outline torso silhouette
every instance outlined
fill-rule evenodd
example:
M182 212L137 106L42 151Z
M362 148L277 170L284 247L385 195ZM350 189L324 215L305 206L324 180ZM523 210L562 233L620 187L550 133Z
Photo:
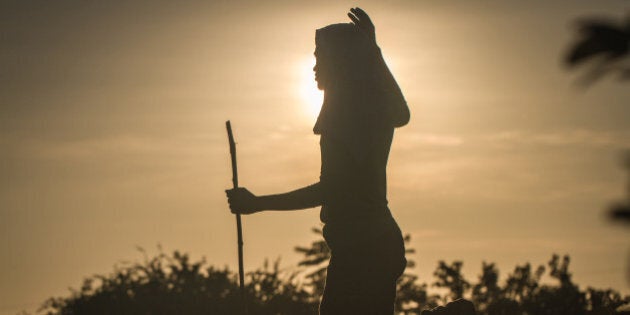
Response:
M388 207L386 181L386 169L394 128L373 128L364 131L353 138L343 137L323 133L320 140L321 154L321 171L320 180L323 196L323 203L320 214L321 221L325 224L325 234L334 244L329 244L334 248L337 243L350 246L354 243L376 238L385 231L390 230L395 223Z
M324 193L322 210L320 216L323 223L330 224L348 223L359 220L367 220L380 218L388 212L386 194L386 166L393 133L392 129L386 134L375 133L368 135L364 135L368 141L356 141L360 143L347 143L332 136L322 135L320 140L321 154L321 170L320 181Z

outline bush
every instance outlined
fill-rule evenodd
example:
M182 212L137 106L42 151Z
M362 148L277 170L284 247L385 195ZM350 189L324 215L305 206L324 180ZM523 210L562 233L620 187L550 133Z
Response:
M79 290L72 290L70 296L53 298L47 300L40 311L50 315L107 314L240 314L244 306L238 284L237 274L226 268L221 269L210 266L203 260L191 262L188 255L175 251L171 256L161 253L151 259L145 258L143 262L116 267L110 275L98 275L85 279ZM418 277L407 272L399 279L396 304L396 314L412 315L462 297L471 299L480 315L507 315L522 314L559 315L563 314L588 315L623 314L616 311L620 306L630 303L630 297L622 298L618 292L591 288L582 291L573 281L569 270L570 256L553 255L546 267L541 265L534 269L529 263L515 267L503 284L499 284L499 272L494 263L483 263L477 283L471 283L460 273L464 262L458 261L450 263L440 261L434 275L436 279L432 286L447 292L443 295L429 294L427 283L418 283ZM246 305L251 315L282 314L296 315L317 314L318 303L324 285L327 263L331 253L321 238L307 247L296 247L296 251L304 256L295 272L281 272L277 260L272 266L266 261L262 267L246 275L245 295ZM557 285L542 285L539 280L548 271L549 276L556 281ZM409 260L408 268L413 268L413 261ZM315 233L321 235L321 230L314 229Z

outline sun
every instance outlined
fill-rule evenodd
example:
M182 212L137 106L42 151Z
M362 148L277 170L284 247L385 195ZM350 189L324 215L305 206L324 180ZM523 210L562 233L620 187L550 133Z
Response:
M308 59L306 59L299 63L299 70L300 74L299 81L299 94L303 104L305 113L312 119L316 119L322 106L323 98L323 92L317 88L317 84L314 78L313 68L315 64L315 57Z

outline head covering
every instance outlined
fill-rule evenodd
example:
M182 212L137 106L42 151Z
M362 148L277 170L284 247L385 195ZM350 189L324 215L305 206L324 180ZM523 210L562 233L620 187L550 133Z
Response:
M326 133L345 138L357 136L370 128L374 128L384 123L383 106L379 92L375 87L377 77L378 53L377 46L356 25L349 23L342 23L329 25L316 31L316 39L318 64L325 64L331 77L324 91L324 100L320 113L313 129L315 134L322 134Z

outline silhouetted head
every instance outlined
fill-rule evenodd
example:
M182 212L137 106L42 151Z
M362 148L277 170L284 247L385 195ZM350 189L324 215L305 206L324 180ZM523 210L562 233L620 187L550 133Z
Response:
M313 129L314 133L321 134L328 133L343 137L356 139L365 134L366 130L374 130L388 125L385 112L386 101L383 94L382 89L377 88L376 83L379 79L379 74L376 70L379 63L380 53L375 43L354 24L346 23L328 25L316 31L316 47L315 51L316 63L314 70L319 89L324 90L324 99L320 113Z
M319 89L324 90L334 89L338 87L345 89L356 87L366 83L369 80L373 79L371 70L373 66L376 46L358 27L350 23L341 23L329 25L316 31L316 47L315 51L316 63L314 68L316 81Z

